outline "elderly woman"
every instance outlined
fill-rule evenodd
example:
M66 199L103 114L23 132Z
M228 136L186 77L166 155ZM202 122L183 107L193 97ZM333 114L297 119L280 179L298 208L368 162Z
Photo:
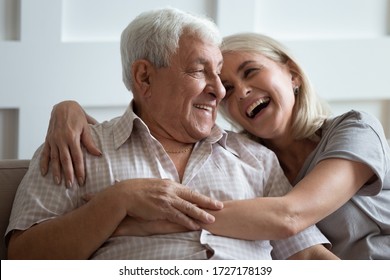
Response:
M332 251L342 259L390 259L390 150L380 123L373 117L363 112L351 111L336 117L330 117L327 107L316 95L312 88L308 78L297 62L280 43L268 37L258 34L246 33L225 37L222 46L224 62L221 74L221 79L227 93L222 103L222 112L247 135L275 152L286 176L295 188L283 197L264 197L248 200L225 201L223 211L208 211L216 217L216 222L203 226L213 233L240 238L267 239L280 238L290 236L315 223L333 244ZM53 113L54 118L61 123L68 123L81 118L74 127L78 133L70 134L74 138L78 139L82 134L83 142L91 152L99 152L88 138L87 121L81 108L73 102L60 104ZM46 155L42 159L43 174L47 169L49 158L49 151L67 150L68 144L75 151L80 150L79 143L71 142L56 145L54 139L60 139L64 133L51 126L46 145ZM244 220L233 218L244 216L248 219L253 219L253 225L243 230ZM77 177L84 176L82 169L82 161L78 160L75 163ZM65 173L68 178L72 178L72 164L65 166ZM63 110L70 111L72 116L66 119L60 115ZM59 177L59 161L54 161L55 171ZM77 156L77 152L73 152L72 156Z
M260 203L265 220L268 215L269 227L274 223L286 223L287 228L293 233L301 230L314 222L333 244L332 251L343 259L390 259L390 151L381 125L377 119L363 112L352 111L330 119L327 107L316 95L305 73L296 61L280 43L266 36L258 34L237 34L225 38L222 49L224 60L221 78L226 90L226 95L222 104L223 111L235 124L239 124L249 136L253 137L276 153L284 172L294 187L291 192L276 203L266 203L265 199Z

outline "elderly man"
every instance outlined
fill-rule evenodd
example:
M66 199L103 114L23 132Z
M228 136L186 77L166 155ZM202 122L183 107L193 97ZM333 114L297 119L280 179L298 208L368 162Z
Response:
M221 200L246 199L267 195L284 195L290 187L273 154L261 146L235 134L228 134L215 126L217 107L225 92L218 75L222 66L222 56L219 49L221 38L214 23L170 8L140 14L122 33L121 46L123 77L126 87L133 92L134 98L122 117L91 127L92 138L104 154L98 158L84 152L87 176L83 187L60 188L54 187L51 178L40 176L39 160L42 150L42 146L35 154L28 172L18 189L6 237L9 241L9 258L70 259L268 259L272 256L278 258L336 258L322 245L328 241L314 226L286 240L273 241L261 240L253 241L215 235L206 230L184 230L164 221L178 222L192 229L199 229L193 219L199 219L205 228L214 218L198 207L217 210L222 208L219 202L198 193ZM139 226L134 231L134 224L145 224L147 230L150 221L153 235L143 233Z

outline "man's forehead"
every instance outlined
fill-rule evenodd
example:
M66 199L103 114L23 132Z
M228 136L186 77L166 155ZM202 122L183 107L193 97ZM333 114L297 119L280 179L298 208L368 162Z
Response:
M192 61L197 64L207 64L214 63L214 60L217 64L217 66L222 66L223 62L223 61L222 57L211 56L208 58L202 57L198 57Z
M200 64L204 65L209 64L215 64L221 66L223 62L223 58L221 53L218 47L204 42L197 42L197 43L186 45L188 46L182 45L184 46L179 47L177 54L180 58L180 60L184 60L186 63L195 64Z

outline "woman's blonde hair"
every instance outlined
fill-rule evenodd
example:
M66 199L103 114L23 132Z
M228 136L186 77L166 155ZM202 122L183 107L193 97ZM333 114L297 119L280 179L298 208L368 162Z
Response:
M321 126L325 119L329 117L330 113L328 105L318 97L314 90L308 77L290 53L282 44L267 36L255 33L242 33L231 35L224 38L222 44L221 49L222 53L235 52L239 52L258 53L278 63L284 64L289 62L301 81L299 91L295 96L296 101L293 109L292 118L292 131L294 139L303 139L305 138L316 139L316 132ZM232 121L224 105L221 107L223 115Z

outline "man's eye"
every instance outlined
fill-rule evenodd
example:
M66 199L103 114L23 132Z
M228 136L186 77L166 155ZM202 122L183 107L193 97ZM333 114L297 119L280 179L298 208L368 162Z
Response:
M200 78L204 77L205 73L205 70L203 69L196 69L194 70L188 71L187 73L188 75L193 77L196 78Z

